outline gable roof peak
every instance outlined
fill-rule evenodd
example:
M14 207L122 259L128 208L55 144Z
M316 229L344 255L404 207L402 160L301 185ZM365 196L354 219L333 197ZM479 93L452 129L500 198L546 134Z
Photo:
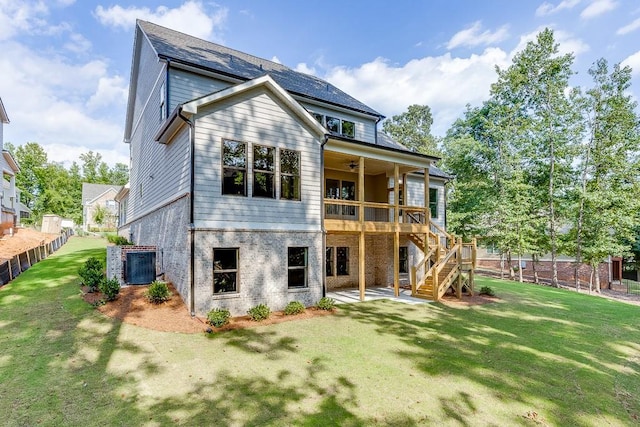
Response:
M241 80L252 80L267 73L283 88L291 94L337 106L375 117L383 118L384 116L331 84L317 77L294 70L281 64L236 50L146 21L138 20L137 25L144 34L159 58Z

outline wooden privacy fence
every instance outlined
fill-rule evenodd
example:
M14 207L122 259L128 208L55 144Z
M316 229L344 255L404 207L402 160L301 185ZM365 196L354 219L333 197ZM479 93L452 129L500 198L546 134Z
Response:
M0 286L7 284L36 263L44 259L56 251L66 243L68 239L72 234L72 230L64 230L57 238L50 242L28 250L0 263Z

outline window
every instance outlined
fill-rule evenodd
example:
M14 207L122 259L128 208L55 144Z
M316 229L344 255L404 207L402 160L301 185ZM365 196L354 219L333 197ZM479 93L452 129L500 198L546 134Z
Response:
M160 100L159 106L160 108L160 121L161 121L165 120L167 116L166 113L166 107L165 96L166 98L165 90L165 86L164 82L163 82L160 88L160 94L159 92Z
M355 123L350 121L342 120L341 125L341 134L346 137L353 138L355 137Z
M281 191L280 196L282 199L295 200L300 200L300 153L296 151L284 149L280 151L280 167Z
M355 200L356 188L355 182L342 180L330 179L326 179L325 184L325 198L331 199L350 200ZM340 215L356 216L356 207L343 205L327 204L325 208L326 210L326 215Z
M302 288L307 287L307 261L308 247L288 247L288 288Z
M349 247L337 247L336 252L336 258L337 274L338 276L345 275L349 275Z
M335 274L334 261L334 248L332 247L327 247L326 250L326 276L334 276Z
M438 218L438 190L434 188L430 188L429 191L429 205L431 213L431 218Z
M228 140L223 140L223 173L222 194L227 195L239 195L246 196L246 144L240 142Z
M214 260L213 267L213 294L236 292L237 290L237 281L238 265L239 249L235 248L229 249L213 249L213 256Z
M402 245L399 249L399 273L407 273L409 272L408 265L408 247Z
M355 138L355 122L341 119L335 117L327 116L317 113L312 113L315 119L328 130L333 133L336 134L351 138Z
M275 198L274 174L275 162L275 149L273 148L259 145L253 145L253 197L260 197Z
M332 117L327 116L326 119L326 128L331 132L338 134L340 134L340 119Z

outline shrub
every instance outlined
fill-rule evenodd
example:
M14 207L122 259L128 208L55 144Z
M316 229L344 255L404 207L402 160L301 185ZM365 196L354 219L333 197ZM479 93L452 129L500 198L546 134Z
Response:
M495 292L494 291L491 287L487 286L482 286L479 292L480 295L495 296Z
M151 283L145 294L146 298L152 303L159 304L166 301L170 299L172 295L166 282L156 280Z
M263 304L258 304L258 305L248 310L248 313L251 319L255 321L261 321L269 318L271 313L270 309L267 305Z
M107 235L107 240L111 243L118 246L130 245L134 244L131 242L126 238L122 236L112 234L108 234L110 235Z
M208 312L207 317L209 324L215 327L220 327L225 325L229 323L230 313L228 309L220 308L215 308Z
M319 301L317 305L318 308L323 310L327 310L328 311L333 309L335 305L335 300L331 298L327 297L322 297Z
M287 304L287 305L284 310L284 314L287 315L293 315L297 314L302 313L305 311L305 307L301 302L297 301L292 301Z
M103 279L101 282L99 287L101 292L104 294L107 301L114 301L119 293L120 289L120 285L118 279L114 277L111 279Z
M104 280L103 266L100 260L94 257L91 257L86 260L84 264L79 268L78 273L82 280L82 283L90 289L87 290L91 293L97 291L100 284Z

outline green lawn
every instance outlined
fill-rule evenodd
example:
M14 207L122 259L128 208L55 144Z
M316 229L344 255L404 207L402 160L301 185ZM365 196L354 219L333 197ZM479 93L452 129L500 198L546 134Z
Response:
M337 315L206 336L151 331L108 319L80 300L76 270L88 256L104 256L104 240L73 238L58 253L38 264L0 290L0 412L2 425L304 425L366 426L371 425L555 425L568 426L637 425L640 412L640 307L561 290L480 278L477 285L494 287L502 302L467 308L451 308L438 304L411 306L383 300L340 307Z

